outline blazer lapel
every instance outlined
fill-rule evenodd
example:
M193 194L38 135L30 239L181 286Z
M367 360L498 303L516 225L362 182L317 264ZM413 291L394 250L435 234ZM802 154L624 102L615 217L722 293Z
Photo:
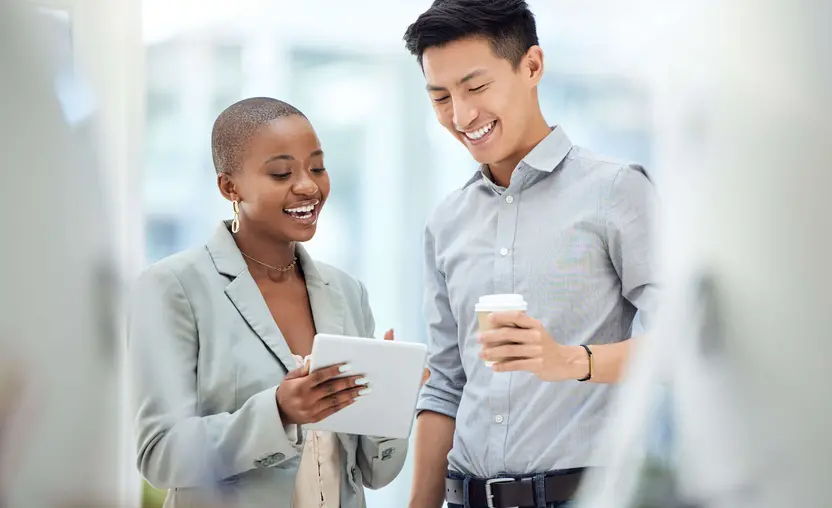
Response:
M257 285L249 271L247 266L228 228L228 223L222 223L207 245L209 251L219 272L231 278L230 282L225 289L225 293L244 319L265 345L283 365L288 371L296 369L296 363Z
M344 333L345 321L344 296L320 271L305 249L298 243L296 250L299 262L304 274L315 326L317 333L340 335Z
M226 288L226 294L249 325L269 349L281 362L288 371L298 367L292 354L264 299L256 283L247 269L232 281Z
M317 266L302 246L298 245L296 249L299 261L304 272L317 333L322 333L339 335L344 333L346 312L344 306L345 299L342 292L333 285L329 281L320 271ZM341 443L343 455L342 460L343 465L355 465L356 436L338 433L338 438ZM354 478L350 472L350 484L355 492L358 488L354 482Z

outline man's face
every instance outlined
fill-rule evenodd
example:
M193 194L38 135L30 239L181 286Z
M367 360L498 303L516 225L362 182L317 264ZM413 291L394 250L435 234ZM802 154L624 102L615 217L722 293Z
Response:
M529 118L535 107L535 87L539 79L539 69L535 70L536 62L528 63L529 55L525 56L516 72L509 61L494 54L489 41L485 38L475 37L452 42L443 46L429 48L423 54L423 69L428 89L437 118L442 125L467 147L474 159L482 164L496 164L511 157L522 148L526 133L530 123Z

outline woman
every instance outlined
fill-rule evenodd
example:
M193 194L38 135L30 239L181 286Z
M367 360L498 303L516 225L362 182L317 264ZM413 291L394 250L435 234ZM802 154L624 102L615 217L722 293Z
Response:
M319 140L306 117L292 106L271 98L251 98L230 106L216 120L212 135L213 158L221 194L232 203L233 221L222 224L206 245L175 255L154 264L139 279L129 325L129 353L137 406L138 464L143 476L155 487L170 489L165 506L192 507L358 508L365 506L362 486L377 489L391 482L400 471L406 455L407 441L320 432L301 433L301 425L322 419L347 406L370 388L358 373L341 379L343 365L310 374L303 358L310 353L314 334L323 333L373 337L374 323L364 285L339 270L312 260L299 243L310 240L331 188Z

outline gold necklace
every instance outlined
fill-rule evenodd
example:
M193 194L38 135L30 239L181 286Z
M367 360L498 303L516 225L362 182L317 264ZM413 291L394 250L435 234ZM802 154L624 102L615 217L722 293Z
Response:
M282 272L286 272L290 270L295 267L298 259L296 255L295 257L294 255L292 263L285 267L275 267L258 260L252 257L241 251L240 251L243 256L249 259L254 262L272 270Z

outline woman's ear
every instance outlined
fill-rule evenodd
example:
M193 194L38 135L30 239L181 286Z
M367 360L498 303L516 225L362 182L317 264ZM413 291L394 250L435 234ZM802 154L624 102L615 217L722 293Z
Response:
M226 173L218 173L217 180L218 187L222 195L229 201L239 201L240 199L239 195L237 192L236 186L232 177Z

